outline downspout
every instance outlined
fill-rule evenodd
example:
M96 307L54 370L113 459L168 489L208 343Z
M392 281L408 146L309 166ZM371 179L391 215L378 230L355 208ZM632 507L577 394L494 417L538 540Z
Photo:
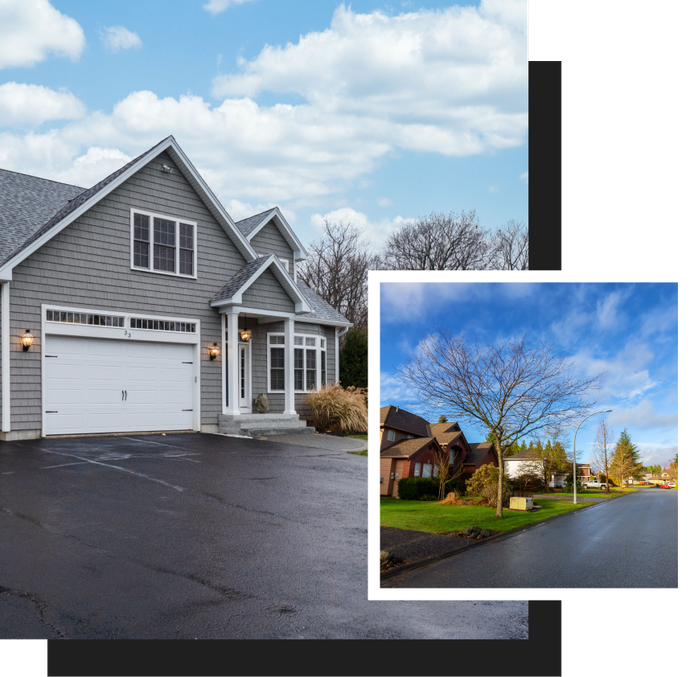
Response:
M341 333L336 327L335 334L336 338L335 345L335 376L336 374L335 382L339 383L340 379L339 368L339 360L340 342L340 338L344 336L348 331L350 327L345 327Z
M10 431L10 285L9 281L3 281L0 293L0 314L1 318L0 335L1 385L2 401L1 432L5 433Z

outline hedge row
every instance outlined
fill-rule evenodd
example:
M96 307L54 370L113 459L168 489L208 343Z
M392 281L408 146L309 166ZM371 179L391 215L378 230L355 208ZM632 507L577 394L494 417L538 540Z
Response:
M430 497L437 498L439 493L439 481L437 478L409 477L407 478L401 478L398 483L398 495L401 500L419 500L425 497ZM453 491L463 495L465 488L465 484L464 480L460 479L451 481L446 483L446 492Z

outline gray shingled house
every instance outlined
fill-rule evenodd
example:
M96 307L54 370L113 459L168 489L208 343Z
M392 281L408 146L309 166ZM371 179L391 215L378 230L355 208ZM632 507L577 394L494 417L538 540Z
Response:
M351 323L296 278L296 265L306 251L277 207L235 223L171 135L88 190L0 169L0 439L11 440L67 434L181 430L233 432L304 427L306 392L339 379L337 341ZM267 394L269 413L258 413L257 395Z

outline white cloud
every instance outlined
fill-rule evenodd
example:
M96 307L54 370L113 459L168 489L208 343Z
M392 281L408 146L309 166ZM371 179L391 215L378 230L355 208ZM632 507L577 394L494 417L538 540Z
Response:
M390 206L392 205L392 201L388 198L384 197L381 197L377 198L377 204L381 207L385 207Z
M117 52L121 50L135 49L139 49L144 45L138 35L122 26L110 26L101 31L100 37L106 49L112 52Z
M78 22L55 9L48 0L1 0L0 5L0 68L30 66L45 60L51 53L60 56L68 56L73 62L78 59L85 45L84 33Z
M387 16L380 12L362 15L340 6L328 31L306 35L297 45L266 47L255 60L242 67L239 75L217 81L217 88L228 87L238 92L257 92L266 89L303 93L306 104L261 106L242 94L213 105L199 96L161 97L150 91L133 91L108 112L96 112L43 133L0 133L0 167L52 178L69 173L80 186L91 181L91 166L77 161L92 148L115 151L134 156L172 133L224 203L234 199L251 205L268 203L290 209L317 208L324 198L359 184L399 147L452 155L491 152L506 145L524 144L526 136L526 4L524 0L486 0L479 9L468 7ZM402 217L372 223L365 215L363 224L375 245L408 220ZM282 59L287 70L280 76Z
M363 133L374 125L378 137L397 147L461 156L524 144L527 126L526 105L526 30L527 8L525 0L486 0L478 7L454 7L389 16L379 11L361 15L342 5L336 11L329 29L302 36L297 45L266 46L254 60L238 59L239 73L218 76L213 83L215 96L254 96L263 91L298 94L304 98L316 117L351 116L367 121Z
M391 405L398 406L404 406L406 402L406 398L410 396L409 388L402 383L396 380L394 376L385 372L381 372L380 379L380 402L382 407Z
M87 152L76 159L71 167L51 177L56 180L85 187L90 187L124 165L133 158L116 149L90 147Z
M231 199L225 205L226 209L234 221L239 221L277 206L275 204L263 203L246 203L236 199ZM297 217L295 213L289 209L281 208L281 212L288 222L293 226L297 223Z
M626 289L614 291L597 301L597 319L599 326L603 329L612 329L620 325L624 320L620 312L620 308L622 304L632 293L634 287L627 287Z
M528 171L527 171L523 173L522 173L519 178L525 182L527 185L528 183Z
M666 428L677 429L678 417L677 413L670 414L657 411L653 403L649 400L643 400L632 407L622 408L613 406L613 411L609 418L611 426L620 429L633 426L637 429Z
M324 214L316 213L311 216L311 223L313 228L320 232L325 219L331 222L343 222L352 224L364 233L368 242L376 249L380 249L389 235L404 225L413 222L415 218L405 218L399 215L392 219L384 219L377 221L371 221L368 216L349 207L343 207Z
M76 119L85 116L86 108L82 102L70 92L64 89L57 91L38 85L9 82L0 86L0 125L13 126L19 126L38 125L48 120L69 119Z
M224 11L234 4L242 4L252 0L210 0L207 4L203 6L203 10L204 9L214 15L215 15Z

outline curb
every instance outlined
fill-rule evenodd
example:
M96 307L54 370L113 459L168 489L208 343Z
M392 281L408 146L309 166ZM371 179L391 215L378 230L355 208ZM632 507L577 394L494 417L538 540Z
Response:
M475 549L485 544L507 538L555 520L579 514L577 510L560 515L557 515L535 523L506 532L501 533L465 546L461 548L457 548L413 562L396 567L380 574L380 581L382 582L401 573L423 567L444 559ZM580 512L610 502L607 500L588 505L580 509ZM634 494L626 494L614 498L621 498L625 496Z

